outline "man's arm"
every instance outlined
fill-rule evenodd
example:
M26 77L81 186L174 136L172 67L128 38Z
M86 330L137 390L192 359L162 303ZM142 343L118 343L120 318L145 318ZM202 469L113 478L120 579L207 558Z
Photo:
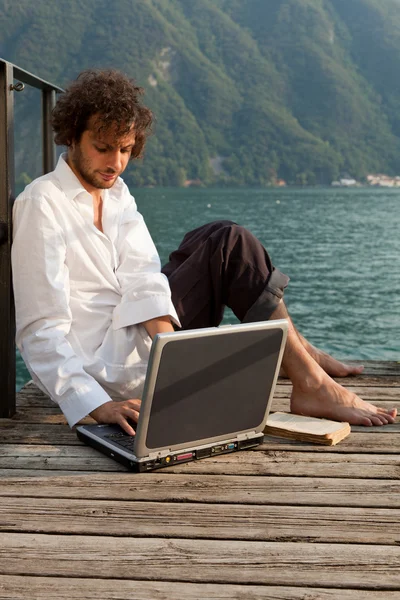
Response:
M81 358L77 356L66 337L70 330L72 317L69 305L69 272L65 263L66 243L64 232L54 215L51 199L41 195L32 197L24 195L15 201L13 220L14 238L12 249L13 280L16 311L17 345L35 382L58 404L65 415L71 427L90 412L111 399L97 381L84 370Z

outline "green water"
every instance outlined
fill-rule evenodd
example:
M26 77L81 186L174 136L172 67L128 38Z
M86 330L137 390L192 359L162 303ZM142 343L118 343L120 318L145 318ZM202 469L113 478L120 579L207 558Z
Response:
M274 264L292 278L284 298L299 330L313 343L338 357L360 359L400 360L400 190L381 190L372 188L342 189L334 188L250 190L168 189L131 189L152 234L163 262L167 260L168 255L179 243L185 232L206 222L218 219L231 219L249 228L263 243L271 254ZM17 375L18 388L28 379L29 375L18 356ZM228 310L224 322L236 322L234 315Z

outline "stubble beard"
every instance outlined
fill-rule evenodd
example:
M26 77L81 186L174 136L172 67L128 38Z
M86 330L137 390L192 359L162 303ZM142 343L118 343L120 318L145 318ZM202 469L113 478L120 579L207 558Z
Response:
M96 173L90 170L90 161L84 157L78 144L75 148L74 156L72 158L74 166L76 170L82 178L87 183L91 186L97 189L106 189L110 188L115 184L116 178L109 182L100 179L100 176L97 176ZM112 171L108 170L104 172L106 172L111 175L116 173Z

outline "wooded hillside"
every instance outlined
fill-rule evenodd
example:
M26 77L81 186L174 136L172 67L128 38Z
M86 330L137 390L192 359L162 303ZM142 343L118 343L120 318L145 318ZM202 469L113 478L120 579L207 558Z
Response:
M55 2L48 0L0 0L0 56L63 87L82 70L89 67L116 67L135 77L146 89L146 100L156 114L157 123L144 160L132 166L126 178L131 185L180 185L186 180L200 179L205 185L241 185L264 186L282 177L289 183L329 183L341 175L362 178L373 171L399 175L400 97L400 0L148 0L59 0ZM37 94L25 90L17 99L17 147L18 172L36 176L40 171Z

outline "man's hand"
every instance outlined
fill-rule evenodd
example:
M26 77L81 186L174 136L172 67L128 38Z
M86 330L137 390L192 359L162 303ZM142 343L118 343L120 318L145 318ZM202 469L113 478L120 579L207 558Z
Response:
M117 424L128 434L134 436L135 432L129 422L138 423L141 400L137 399L131 399L124 401L113 401L107 402L90 413L90 416L95 419L98 423ZM151 319L142 323L152 339L158 333L175 332L169 316L162 316L157 318Z
M135 431L129 423L128 419L132 422L136 423L138 422L141 400L137 399L129 399L131 400L119 401L113 401L107 402L90 413L90 416L99 423L116 424L120 425L123 430L129 435L135 436Z

